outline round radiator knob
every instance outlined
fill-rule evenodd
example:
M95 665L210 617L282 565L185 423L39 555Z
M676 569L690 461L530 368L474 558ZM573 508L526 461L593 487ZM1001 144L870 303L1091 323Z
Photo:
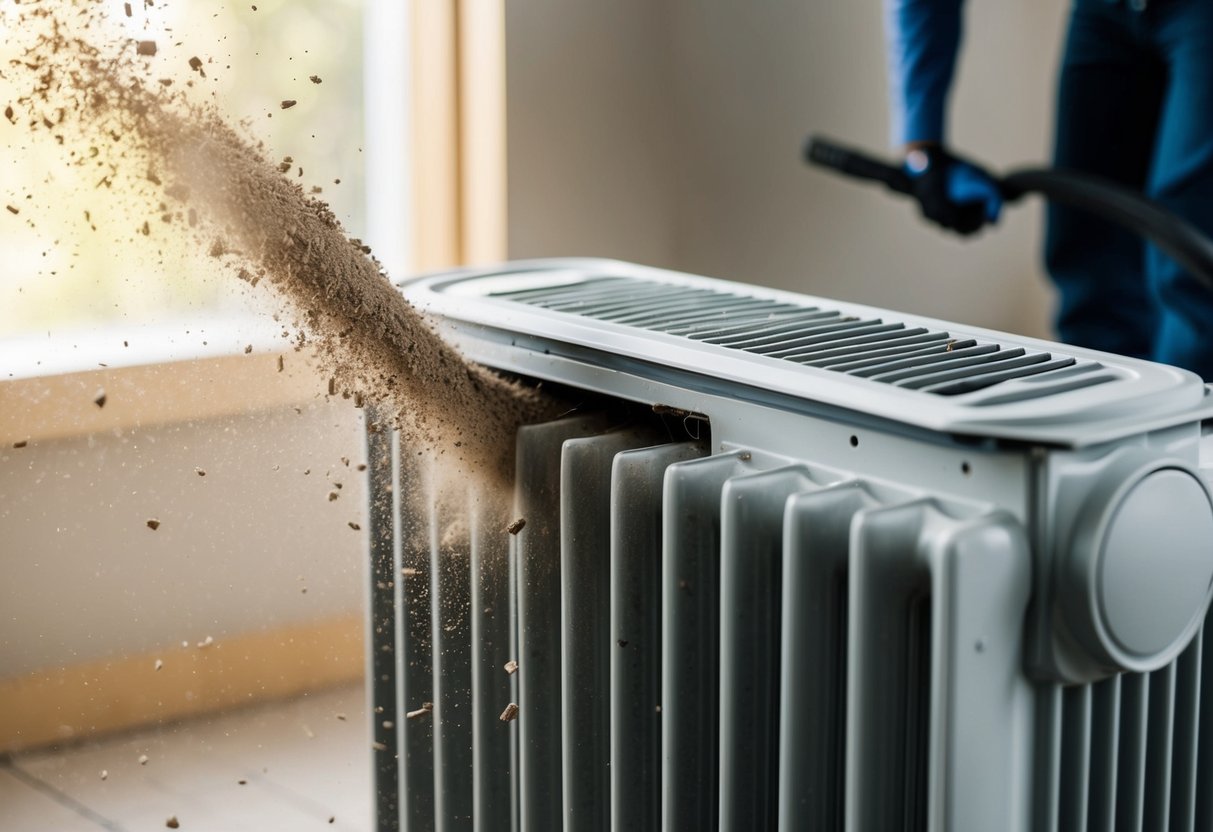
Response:
M1203 620L1213 593L1213 499L1203 479L1181 462L1146 460L1139 456L1121 460L1100 473L1100 481L1080 510L1063 570L1060 603L1068 628L1084 650L1100 664L1114 671L1149 672L1170 663L1188 644Z

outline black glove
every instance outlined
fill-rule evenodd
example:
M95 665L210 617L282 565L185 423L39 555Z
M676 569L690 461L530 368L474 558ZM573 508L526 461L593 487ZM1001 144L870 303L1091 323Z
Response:
M905 169L913 181L913 193L919 202L923 216L943 227L965 236L973 234L986 224L996 222L1002 206L1001 190L996 180L985 170L974 164L955 156L939 145L910 150L906 155Z

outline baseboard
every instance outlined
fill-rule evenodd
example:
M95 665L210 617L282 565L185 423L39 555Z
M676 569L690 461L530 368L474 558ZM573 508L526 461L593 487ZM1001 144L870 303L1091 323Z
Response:
M204 645L170 646L154 652L44 670L0 681L0 753L10 753L41 746L80 741L104 734L171 721L211 711L276 699L363 678L365 665L364 621L356 614L274 629L226 637Z

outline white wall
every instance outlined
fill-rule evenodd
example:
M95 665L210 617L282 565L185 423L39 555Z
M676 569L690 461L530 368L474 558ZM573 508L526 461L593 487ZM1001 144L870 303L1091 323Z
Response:
M0 678L108 657L114 657L204 640L362 612L366 497L364 476L353 468L365 459L361 412L343 403L289 407L210 420L31 443L25 448L0 447L0 562L7 578L0 582ZM162 523L154 532L145 525L152 517ZM349 521L360 523L363 532L351 530Z
M923 226L910 203L804 168L798 155L804 134L817 130L880 152L888 147L886 70L880 2L828 3L823 0L677 0L607 3L579 0L513 0L507 5L510 255L602 254L1036 335L1048 335L1050 295L1039 265L1040 211L1035 205L1010 209L998 231L964 244ZM956 146L998 168L1048 158L1054 71L1066 5L1055 0L969 0L965 51L952 105Z

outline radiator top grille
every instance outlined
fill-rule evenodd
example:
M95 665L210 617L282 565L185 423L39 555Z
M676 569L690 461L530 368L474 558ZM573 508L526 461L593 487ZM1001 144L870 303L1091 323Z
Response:
M1017 401L1114 381L1119 375L1096 360L1080 362L1073 357L952 335L944 330L912 325L882 317L859 317L834 309L759 298L726 291L648 282L625 277L592 277L576 283L493 293L494 297L555 311L682 337L705 343L939 395L956 395L980 390L1017 378L1035 377L1041 386L1010 391L1005 401Z
M518 262L433 275L401 286L406 298L437 319L442 330L468 357L498 369L562 383L587 384L599 392L636 400L647 399L646 383L666 381L716 398L745 400L788 410L830 414L841 410L948 436L973 436L1081 447L1213 416L1213 399L1195 374L1164 365L881 309L607 260L557 259Z

